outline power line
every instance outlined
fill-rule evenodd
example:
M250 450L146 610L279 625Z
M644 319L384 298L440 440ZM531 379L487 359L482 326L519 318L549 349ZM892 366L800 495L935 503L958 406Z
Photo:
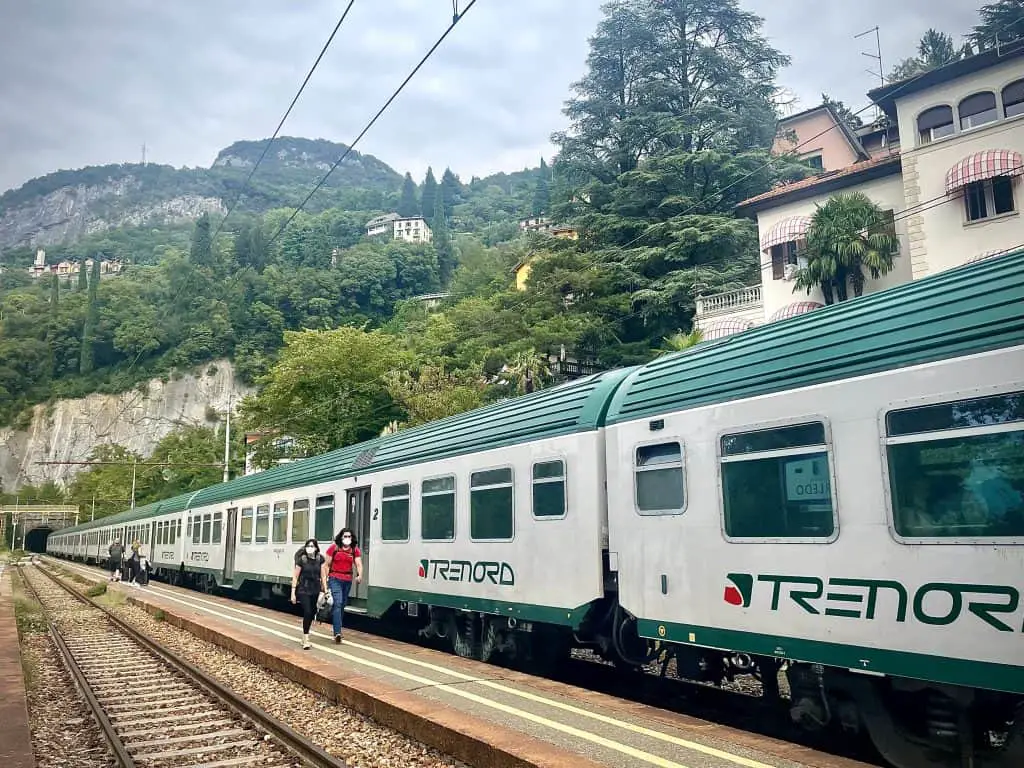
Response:
M471 8L476 4L477 0L471 0L460 13L457 8L457 2L453 3L454 12L452 22L428 51L348 147L318 182L265 246L269 249L277 239L303 209L308 202L323 185L334 171L354 149L364 136L383 114L420 69L432 55Z
M235 209L248 185L256 171L265 158L271 146L278 136L284 124L331 44L356 0L349 0L348 4L332 31L280 121L271 138L267 141L262 153L256 163L250 170L235 199L211 238L211 244L215 241L231 214Z

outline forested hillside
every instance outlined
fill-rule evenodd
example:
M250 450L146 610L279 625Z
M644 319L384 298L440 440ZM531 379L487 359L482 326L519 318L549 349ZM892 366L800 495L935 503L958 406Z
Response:
M736 1L688 3L689 16L674 13L675 3L612 3L594 36L586 76L573 86L566 108L572 126L556 137L558 161L533 169L464 183L450 170L417 182L366 166L364 186L339 185L284 227L299 194L281 194L297 167L316 172L322 159L315 141L279 156L254 176L253 190L216 238L220 218L204 215L187 236L142 228L111 233L66 247L69 256L113 252L130 262L123 275L71 286L29 279L13 268L2 275L3 334L0 340L0 400L5 418L14 418L28 403L97 389L127 387L140 377L228 355L260 391L240 407L243 428L295 438L294 450L303 455L318 452L552 383L550 357L563 355L604 367L635 363L688 342L697 292L736 288L759 279L755 224L732 213L737 202L810 170L769 152L775 129L775 75L787 59L763 38L758 18L740 10ZM432 246L366 240L365 220L388 210L427 217L435 232ZM579 241L520 234L516 219L539 212L579 228ZM213 171L243 175L258 146L242 143L221 152ZM533 267L525 291L515 291L510 270L527 258ZM433 310L410 297L442 290L450 295ZM261 461L273 459L270 441L260 447ZM160 494L159 476L147 493Z

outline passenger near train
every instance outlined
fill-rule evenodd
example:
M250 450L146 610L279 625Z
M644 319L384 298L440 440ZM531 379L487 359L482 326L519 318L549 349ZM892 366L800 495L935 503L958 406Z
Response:
M88 523L50 537L49 552L99 563L112 537L149 543L154 569L167 582L267 597L288 594L294 551L311 535L325 546L343 525L355 529L364 558L364 578L353 590L351 610L419 623L423 635L445 638L462 657L555 663L575 647L588 647L624 666L674 658L679 676L716 683L740 674L754 674L775 697L781 669L791 690L790 715L808 728L865 729L881 752L898 767L959 766L965 754L978 766L1024 766L1024 298L1024 252L1016 252L755 329L630 369L611 371Z

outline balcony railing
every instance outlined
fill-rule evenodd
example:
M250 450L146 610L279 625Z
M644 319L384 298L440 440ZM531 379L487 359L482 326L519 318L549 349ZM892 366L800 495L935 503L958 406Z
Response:
M696 313L698 317L705 317L732 312L739 310L757 308L763 306L761 285L757 285L726 292L705 296L698 297L696 301Z

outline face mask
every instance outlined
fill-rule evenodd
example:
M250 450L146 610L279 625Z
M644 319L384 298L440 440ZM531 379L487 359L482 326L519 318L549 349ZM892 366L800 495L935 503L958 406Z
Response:
M342 538L342 541L343 545L350 545L352 540L351 537L346 536Z
M307 555L312 556L315 554L315 548L311 546L308 546L304 548Z

